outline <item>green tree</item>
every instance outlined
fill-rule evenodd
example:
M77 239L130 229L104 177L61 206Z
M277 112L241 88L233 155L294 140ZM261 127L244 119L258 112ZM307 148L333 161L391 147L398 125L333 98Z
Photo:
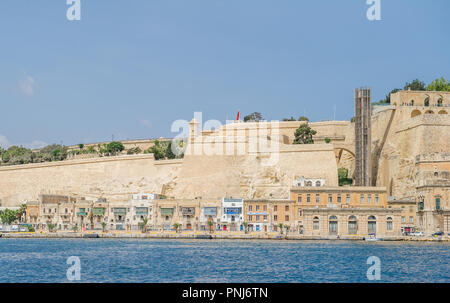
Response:
M417 79L415 79L410 83L406 83L404 87L404 90L408 90L409 89L413 91L425 91L425 83Z
M105 233L107 224L106 222L102 222L101 224L102 228L102 232Z
M136 154L140 154L142 151L140 147L133 147L135 148L131 148L127 150L127 154L129 155Z
M19 220L24 216L26 216L26 211L27 207L26 204L21 204L20 209L16 211L16 216L18 220L19 218Z
M208 223L210 233L212 233L212 228L214 224L215 223L211 220L209 220Z
M82 143L78 144L78 146L80 150L84 148L84 144L80 144Z
M175 230L177 234L179 230L181 226L181 224L180 223L174 223L173 226L175 229Z
M146 153L153 153L154 155L155 160L157 160L164 159L166 154L166 147L162 145L159 141L160 140L155 140L154 145L149 148Z
M262 114L258 112L254 112L244 117L244 122L258 122L263 120Z
M308 118L304 116L300 116L298 119L298 121L305 121L309 122L309 118Z
M78 226L76 223L72 228L73 231L76 232L78 231Z
M283 233L283 227L284 227L283 223L279 223L278 225L279 231L282 236Z
M56 225L52 223L48 223L47 226L49 231L52 232L53 232L56 226Z
M92 146L88 146L87 151L89 154L93 154L97 152L95 149L95 147L91 145Z
M315 135L317 132L309 127L310 126L306 123L307 124L301 124L297 130L295 132L295 138L293 144L314 144L313 135Z
M283 121L296 121L296 119L295 118L291 116L291 118L283 118Z
M342 167L338 169L338 178L339 186L350 185L352 184L353 180L350 178L348 178L348 169Z
M33 152L29 149L25 148L21 146L12 146L7 149L7 150L2 152L2 162L9 165L16 165L32 163L33 161Z
M331 141L331 139L327 137L324 139L325 143L329 144Z
M166 142L165 154L165 158L170 159L174 159L178 157L173 153L172 148L172 143L171 141L167 143Z
M244 230L245 234L247 234L248 230L248 222L243 222Z
M4 209L0 214L0 218L2 222L3 223L9 225L15 221L17 220L17 211L16 211L9 209Z
M286 234L287 236L290 226L285 224L283 227L285 228Z
M450 91L450 81L447 81L444 77L440 77L442 78L436 79L427 86L426 89L428 91Z
M107 152L111 155L116 155L121 152L125 149L124 145L120 142L116 141L114 141L107 144L106 147Z
M143 233L146 233L147 230L148 218L144 218L146 217L142 218L142 220L139 224L140 227Z
M383 99L376 103L372 103L376 105L377 104L390 104L390 95L397 92L401 90L401 89L396 88L396 89L391 90L385 97L385 99Z

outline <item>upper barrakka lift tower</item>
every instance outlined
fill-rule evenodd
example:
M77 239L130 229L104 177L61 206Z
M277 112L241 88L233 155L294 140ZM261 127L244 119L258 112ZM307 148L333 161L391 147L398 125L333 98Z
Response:
M371 112L371 88L361 88L359 89L355 89L355 155L355 186L371 186Z

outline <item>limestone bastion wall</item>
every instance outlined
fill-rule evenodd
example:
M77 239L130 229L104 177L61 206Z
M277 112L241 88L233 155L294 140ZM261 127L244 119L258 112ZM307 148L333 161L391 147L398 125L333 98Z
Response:
M379 168L377 178L377 186L386 186L388 190L388 194L398 198L407 197L413 197L416 192L415 187L420 180L417 180L417 173L415 170L415 157L419 155L424 155L438 153L447 153L450 149L450 115L424 114L412 117L411 114L415 109L407 106L397 106L390 128L378 162Z
M56 162L0 167L0 198L3 206L18 206L26 200L35 200L43 193L78 195L89 197L123 198L128 199L129 194L140 192L160 192L163 185L169 182L175 178L182 164L182 160L155 161L152 154L146 155L136 155L98 158L94 159L71 160Z
M191 199L199 197L215 201L225 196L249 198L288 198L293 181L301 176L323 178L328 186L337 186L337 166L332 144L294 145L280 144L271 161L266 160L272 156L267 153L252 152L248 151L241 155L199 155L187 153L183 160L155 161L152 154L61 161L57 162L4 167L0 167L0 197L3 206L16 206L27 200L36 200L42 193L66 194L90 197L104 197L111 200L127 200L131 194L142 192L154 192L181 199ZM192 142L187 147L196 145Z

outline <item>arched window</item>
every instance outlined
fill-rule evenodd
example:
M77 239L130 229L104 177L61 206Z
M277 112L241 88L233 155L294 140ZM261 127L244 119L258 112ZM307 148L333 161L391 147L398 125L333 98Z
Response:
M312 181L306 181L305 185L306 183L306 187L307 185L308 187L312 186Z
M391 217L388 217L387 220L387 229L388 231L392 231L393 229L393 221Z
M443 105L443 101L442 97L440 97L437 102L437 106L440 107L444 106Z
M446 114L448 113L444 110L441 110L437 113L440 114Z
M424 104L424 106L429 106L429 99L428 95L425 99Z
M332 235L337 235L338 233L338 219L337 217L333 215L334 216L330 216L329 221L329 234Z
M427 114L433 114L435 113L431 110L428 110L424 113Z
M357 234L357 220L356 216L353 216L353 215L349 217L348 222L348 233L351 234Z
M318 217L314 217L313 220L313 230L319 230L319 219Z
M320 181L316 181L315 185L317 186L315 187L320 187L321 186L321 182Z
M414 106L414 100L412 100L411 99L410 106Z
M368 219L368 233L371 234L375 234L376 232L376 217L374 216L369 216Z
M413 110L411 113L411 118L421 115L421 112L418 110Z

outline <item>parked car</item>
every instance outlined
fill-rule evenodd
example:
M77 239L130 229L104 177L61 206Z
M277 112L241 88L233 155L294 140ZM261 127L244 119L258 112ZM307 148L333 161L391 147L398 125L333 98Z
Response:
M415 236L424 236L423 232L419 231L414 232L412 235Z
M441 231L440 231L433 233L432 236L435 237L439 236L443 236L445 234Z

